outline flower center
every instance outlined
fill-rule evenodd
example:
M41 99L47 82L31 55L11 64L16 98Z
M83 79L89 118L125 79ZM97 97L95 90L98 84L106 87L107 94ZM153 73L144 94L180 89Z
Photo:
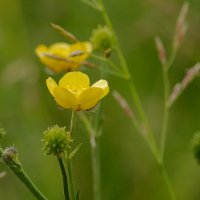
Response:
M75 86L70 85L66 85L66 89L68 90L77 96L85 90L87 89L81 85Z

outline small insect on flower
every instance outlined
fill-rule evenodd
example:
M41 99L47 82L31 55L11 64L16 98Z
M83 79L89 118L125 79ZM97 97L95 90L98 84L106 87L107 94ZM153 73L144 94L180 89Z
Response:
M52 71L57 73L65 71L73 71L77 69L90 55L92 51L92 45L88 42L77 42L71 45L66 43L56 43L48 47L45 45L41 45L37 46L36 51L36 53L40 59L42 63L46 65Z
M55 99L56 103L62 107L62 108L76 110L76 111L85 110L89 110L95 107L102 98L107 95L109 91L109 87L108 84L106 80L100 80L95 83L91 86L90 87L90 82L89 77L85 74L81 72L71 72L67 73L60 79L58 84L51 78L50 77L46 80L47 86L50 92Z

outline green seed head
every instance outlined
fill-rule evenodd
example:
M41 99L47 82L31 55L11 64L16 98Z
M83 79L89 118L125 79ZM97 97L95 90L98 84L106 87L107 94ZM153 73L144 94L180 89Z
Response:
M71 138L70 134L65 129L65 127L59 127L58 125L54 125L54 126L49 128L44 132L44 136L42 140L43 144L43 149L46 155L52 155L63 156L67 149L71 148L72 139Z
M100 25L96 28L98 29L94 29L92 34L91 39L90 39L94 49L99 51L103 51L104 52L109 49L112 49L114 42L114 37L111 30L106 26L102 26Z

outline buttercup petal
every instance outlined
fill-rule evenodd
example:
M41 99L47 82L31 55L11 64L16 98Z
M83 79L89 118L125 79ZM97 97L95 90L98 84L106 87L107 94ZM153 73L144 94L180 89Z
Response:
M90 84L90 82L89 78L86 74L79 72L70 72L68 73L67 73L61 78L59 82L59 86L65 88L73 88L77 89L82 88L88 88Z
M93 45L89 42L83 42L83 44L85 47L86 52L91 53L93 49L92 46Z
M69 45L66 43L56 43L48 47L44 45L40 45L37 47L36 48L36 53L39 57L42 63L44 64L53 71L56 72L67 71L72 69L74 64L74 63L67 60L68 55L69 57L70 49L70 45Z
M104 92L104 90L100 88L94 87L93 88L89 88L81 93L79 96L79 98L80 106L81 110L87 110L93 108L103 96Z
M36 53L40 58L44 56L42 54L48 51L48 50L47 46L46 46L42 44L40 45L38 45L35 50Z
M84 60L88 58L92 50L92 47L91 43L87 42L78 42L76 43L71 45L70 50L70 52L69 59L75 63L76 63L80 65Z
M67 58L69 56L70 52L70 45L66 43L56 43L50 46L48 51L54 55L56 55L63 58Z
M88 58L92 50L92 46L90 42L77 42L77 43L70 45L66 43L55 43L52 45L48 47L44 45L39 45L35 50L42 63L44 64L53 71L59 73L57 72L68 71L74 71L82 64L84 60Z
M78 42L76 43L71 45L70 50L72 54L73 51L77 51L78 50L83 52L81 53L87 54L92 52L92 46L90 42Z
M55 99L58 105L59 105L63 108L70 109L74 109L74 110L78 109L78 101L75 95L73 94L69 91L65 89L60 87L55 87L53 91Z
M108 82L105 80L100 80L98 81L91 86L91 88L101 88L103 91L103 96L101 97L103 97L108 94L109 90Z
M55 79L52 79L50 76L46 81L47 86L51 94L54 96L53 90L57 87L58 87L57 83L53 80Z

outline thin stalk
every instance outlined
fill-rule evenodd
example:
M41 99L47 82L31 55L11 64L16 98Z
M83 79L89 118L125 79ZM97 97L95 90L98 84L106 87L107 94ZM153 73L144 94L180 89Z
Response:
M14 166L9 166L11 169L18 177L26 186L35 197L36 199L41 200L48 200L40 191L34 184L23 169L24 168L21 168L19 169Z
M69 199L72 200L76 200L75 196L75 192L73 182L72 170L72 166L70 156L70 150L68 149L66 157L66 161L67 175L68 189L69 195ZM71 136L72 136L74 125L75 125L76 117L77 114L76 111L72 111L71 119L70 121L70 125L69 132Z
M171 200L176 200L176 196L175 195L170 181L169 176L164 166L165 165L160 164L162 165L160 165L162 174L167 188L168 188L169 193Z
M72 136L73 130L75 124L76 118L76 111L73 110L72 112L70 124L70 130L69 131L71 136Z
M101 200L101 181L100 164L99 146L98 140L99 138L99 134L97 133L98 129L95 129L93 127L90 121L87 116L83 113L79 113L81 114L79 115L82 121L83 122L86 129L89 134L90 140L91 153L92 161L93 181L93 199L96 200ZM95 127L97 128L99 126Z
M101 6L101 10L102 16L104 19L107 25L113 33L113 36L114 34L116 38L116 42L115 49L117 53L118 57L120 61L120 63L125 75L125 79L128 79L128 81L133 98L136 108L139 114L141 119L148 127L145 128L149 128L149 127L146 116L144 111L138 94L130 72L128 66L124 57L124 55L120 47L120 45L114 29L111 21L107 13L103 4L102 0L99 0L99 2Z
M99 56L95 54L91 54L92 57L96 59L104 62L108 64L112 69L113 70L117 73L119 73L120 72L116 65L110 60L110 59Z
M152 132L147 119L140 100L136 89L132 78L125 59L122 51L121 50L117 37L116 38L116 46L115 48L119 59L123 70L125 74L127 79L130 80L129 83L129 84L134 102L139 115L145 127L143 128L147 129L146 133L148 134L147 144L148 144L159 166L163 166L163 162L162 161L159 157L158 145L157 144L154 136ZM102 0L99 0L99 4L101 5L101 9L100 11L105 21L108 26L113 32L114 35L116 35L111 21L107 13L103 4ZM171 199L174 200L176 199L170 182L166 171L164 168L162 174L167 187L170 194ZM170 66L174 58L172 56ZM165 114L165 118L167 119L168 117L169 116ZM167 128L167 121L166 119L165 125ZM165 138L165 134L162 135L164 135L163 138ZM166 132L166 129L163 130ZM168 73L167 76L168 78Z
M99 3L101 8L100 12L101 12L103 18L107 25L113 33L113 34L115 37L115 49L120 62L121 66L123 70L125 80L126 79L131 79L130 73L128 68L127 65L126 61L124 57L121 49L119 43L117 36L116 32L115 34L115 29L114 29L111 21L107 13L103 3L102 0L99 0Z
M57 157L61 171L63 182L63 186L64 190L65 200L69 200L68 183L67 180L67 175L65 169L64 163L62 159L63 158L61 158L57 156Z
M167 131L168 121L169 109L167 105L169 93L170 87L169 79L168 74L167 66L163 66L162 68L164 91L164 107L163 122L161 134L160 149L161 162L162 160L163 162L164 154L166 139Z
M162 74L163 78L164 94L164 106L163 111L164 109L163 118L162 129L161 133L160 148L161 160L163 163L165 147L167 131L168 124L169 112L168 99L170 92L170 85L169 76L168 72L170 68L173 63L176 56L176 51L172 50L172 52L167 63L162 65Z
M91 152L92 162L93 180L93 196L94 200L101 200L101 180L100 163L100 150L99 141L101 128L101 118L102 110L102 106L101 104L95 116L94 127L95 131L92 131L90 135L90 142ZM104 74L101 75L104 76Z
M172 49L172 52L169 58L169 60L166 67L167 67L167 69L168 71L171 67L176 57L177 52L176 51Z
M4 162L15 174L29 190L35 197L36 199L41 200L49 200L45 196L36 186L28 176L24 170L20 161L18 157L17 151L15 148L11 147L7 148L4 150L0 147L0 157Z
M82 121L83 122L86 129L89 135L90 138L92 136L90 135L95 135L96 133L87 116L86 115L86 114L80 112L79 115L79 117Z
M93 199L96 200L101 200L101 181L100 164L100 159L99 150L98 137L92 136L90 139L92 159L92 163L93 177Z
M71 200L75 200L75 195L73 181L72 171L71 160L69 157L69 153L68 153L66 161L67 173L68 187L69 195L69 199Z

